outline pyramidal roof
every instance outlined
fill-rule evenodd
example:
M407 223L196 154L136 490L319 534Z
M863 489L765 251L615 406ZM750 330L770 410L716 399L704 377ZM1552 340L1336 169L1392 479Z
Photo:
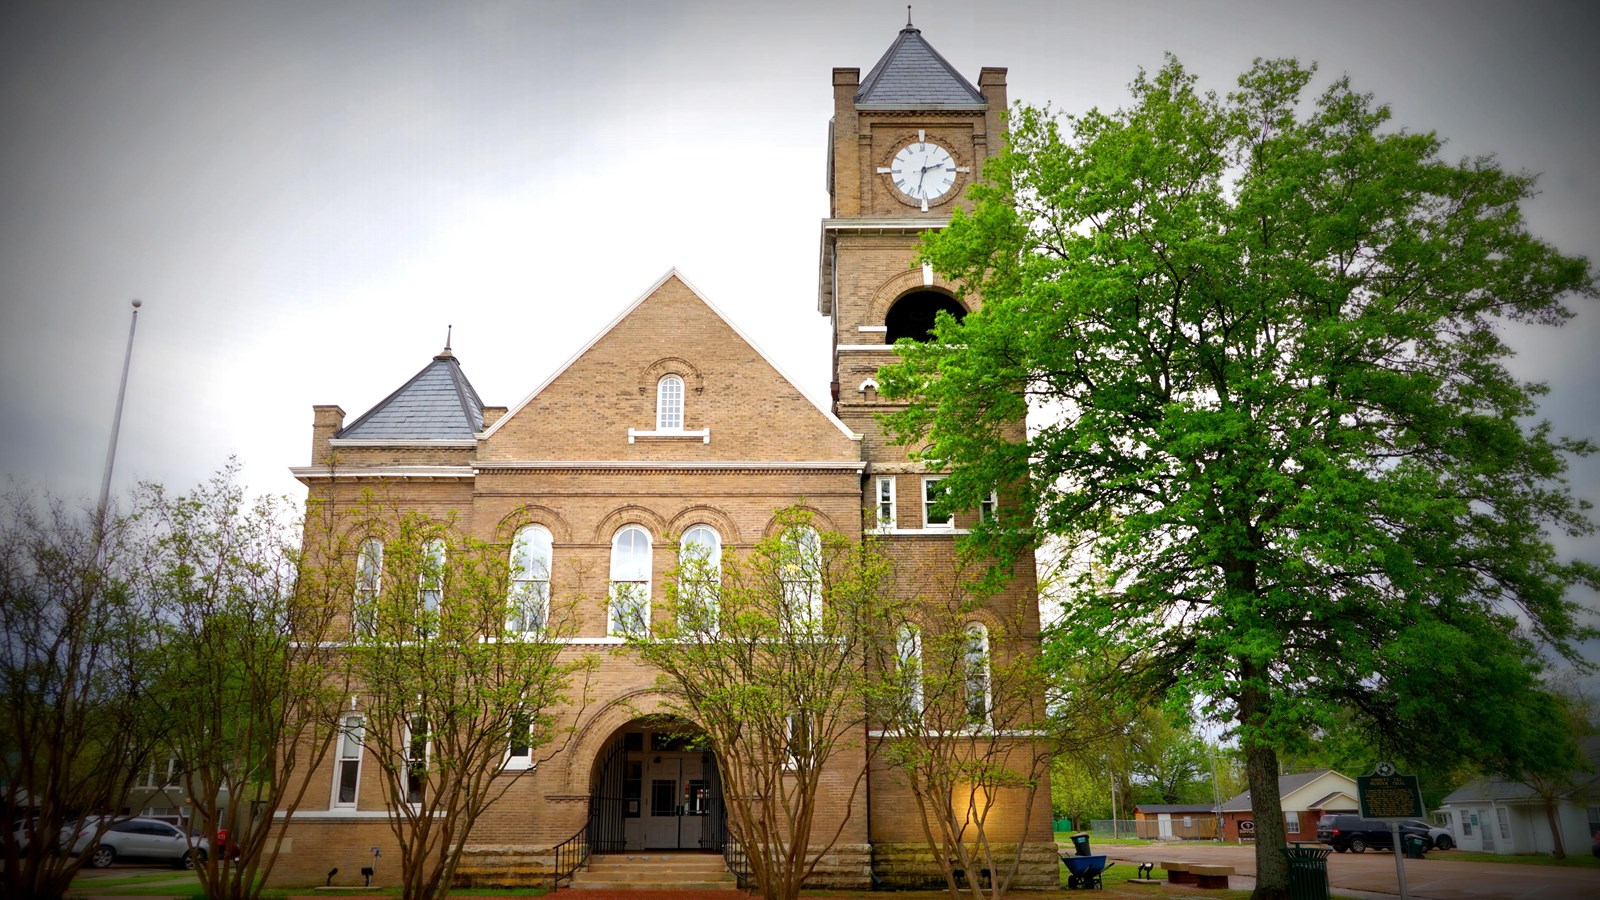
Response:
M471 440L483 426L483 403L463 372L447 343L446 348L412 378L371 409L335 435L336 439L384 441L417 440Z
M910 106L922 107L980 109L987 107L983 95L934 49L909 22L895 41L862 82L854 98L856 105L862 108L898 108Z

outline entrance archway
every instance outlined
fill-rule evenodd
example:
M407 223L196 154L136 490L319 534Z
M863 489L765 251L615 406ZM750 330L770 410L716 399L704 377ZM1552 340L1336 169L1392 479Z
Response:
M589 844L595 853L653 850L697 850L721 853L726 839L726 818L722 802L720 778L716 755L705 745L703 735L686 722L638 718L619 727L604 744L594 764L590 784Z

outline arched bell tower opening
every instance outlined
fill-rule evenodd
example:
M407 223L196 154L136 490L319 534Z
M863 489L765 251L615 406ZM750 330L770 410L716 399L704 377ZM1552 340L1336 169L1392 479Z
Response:
M653 718L633 720L619 727L605 743L595 761L590 780L589 842L592 852L603 853L650 850L723 851L727 832L718 761L699 730L684 720Z
M890 308L885 318L886 332L885 343L892 344L902 338L910 338L917 341L926 341L932 337L938 312L946 312L959 322L966 314L967 310L959 301L947 294L937 290L917 290L902 296Z

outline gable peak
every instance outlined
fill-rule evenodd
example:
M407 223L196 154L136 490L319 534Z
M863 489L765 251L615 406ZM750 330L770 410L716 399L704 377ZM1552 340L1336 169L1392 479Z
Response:
M925 40L920 30L911 23L909 5L907 23L885 53L862 81L853 99L858 108L873 109L930 108L982 110L988 108L984 95Z

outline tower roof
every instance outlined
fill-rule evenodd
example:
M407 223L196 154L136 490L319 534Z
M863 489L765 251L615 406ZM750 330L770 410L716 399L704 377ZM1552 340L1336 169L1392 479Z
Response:
M334 436L339 439L384 441L415 440L471 440L483 427L483 403L463 372L459 363L448 346L412 378L371 409Z
M863 81L853 99L859 108L922 108L985 109L985 97L931 46L922 38L920 30L908 23Z

